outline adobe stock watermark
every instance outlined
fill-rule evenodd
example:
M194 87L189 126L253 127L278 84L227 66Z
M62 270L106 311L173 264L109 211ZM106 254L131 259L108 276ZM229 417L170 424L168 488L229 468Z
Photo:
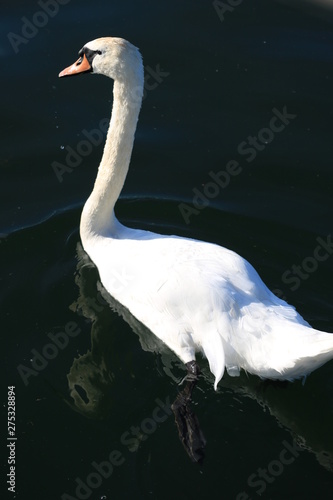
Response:
M110 118L104 118L99 122L99 126L89 131L85 129L82 130L81 134L84 138L80 140L74 148L69 145L60 147L67 152L64 162L54 161L50 164L53 170L59 183L63 182L64 175L71 173L83 162L84 158L89 156L95 148L99 146L104 142L109 126ZM128 103L132 105L141 101L141 99L145 99L148 93L156 89L170 73L161 69L160 64L158 64L153 68L149 66L145 66L145 71L143 95L142 94L142 88L134 89L132 93L133 102Z
M7 37L16 55L18 53L21 45L25 45L38 34L40 29L46 26L51 18L55 17L59 13L60 6L68 4L70 0L39 0L37 3L41 10L36 11L33 15L31 19L29 19L25 16L21 17L22 25L20 34L9 32Z
M243 3L243 0L227 0L223 2L218 0L214 0L213 2L213 6L221 22L225 21L225 14L228 13L233 12L235 9L237 7Z
M291 291L296 291L305 280L309 279L310 276L318 270L320 263L326 261L333 253L333 245L332 236L330 233L325 239L319 236L316 239L317 244L313 251L312 255L307 256L298 264L294 264L282 274L281 281L288 286ZM282 289L273 289L273 293L279 297L285 299Z
M190 217L193 215L198 215L202 210L208 206L211 200L219 196L222 190L229 186L231 179L239 175L244 169L237 160L229 160L224 169L217 172L211 171L209 173L210 181L205 184L201 190L195 187L191 190L194 194L191 205L184 203L177 204L180 212L186 224L190 224ZM263 151L273 141L277 134L281 133L298 115L288 112L286 105L281 111L276 108L271 109L273 114L270 120L268 126L260 129L256 136L249 135L246 140L242 141L237 148L238 155L245 157L247 163L253 162L259 153Z
M38 350L34 348L30 351L32 356L30 359L30 366L19 364L17 370L25 386L28 386L30 377L35 377L48 366L49 362L53 360L58 356L59 352L65 349L69 343L70 338L74 338L81 333L81 329L75 321L69 321L65 326L63 330L57 333L48 333L47 336L50 341ZM124 267L121 271L115 269L110 272L109 277L109 283L112 283L113 291L119 292L126 288L130 282L135 277L128 274ZM96 313L101 312L107 303L99 293L96 298L88 298L87 303Z
M156 89L164 80L171 73L162 69L159 63L155 65L155 68L153 68L148 65L144 67L144 83L143 94L142 91L142 87L140 86L136 87L131 90L131 97L130 106L137 106L143 100L147 97L148 92Z
M159 425L167 420L172 413L170 398L168 397L163 401L159 399L155 399L155 406L149 417L143 419L139 425L132 426L121 434L119 449L113 449L101 462L92 461L90 465L90 471L84 479L76 476L74 486L75 490L73 494L63 493L60 500L86 500L90 498L94 491L102 486L103 482L111 477L115 470L126 462L125 452L133 453L138 449L140 442L144 441L158 429ZM121 447L125 447L125 451L121 451Z
M109 125L109 118L104 118L99 122L99 126L89 131L84 128L81 133L85 139L81 139L74 148L68 145L62 148L67 152L65 159L65 163L54 161L50 164L59 182L62 183L64 175L70 173L82 163L83 159L91 154L94 148L99 146L104 141Z
M303 450L295 441L291 444L284 440L282 443L283 447L277 459L271 461L265 469L260 467L247 478L247 486L252 489L250 493L244 490L236 495L236 500L246 500L253 499L253 494L255 493L260 497L266 490L268 485L272 484L284 471L286 466L290 465L295 462L295 459L299 457L301 451Z
M47 335L48 339L51 341L43 346L39 351L35 348L31 349L32 358L30 360L30 366L20 364L17 366L17 370L25 386L28 386L30 377L36 377L48 366L49 362L53 360L58 356L59 352L65 349L69 343L70 338L77 337L82 331L75 321L70 321L65 325L64 330L54 334L49 332Z

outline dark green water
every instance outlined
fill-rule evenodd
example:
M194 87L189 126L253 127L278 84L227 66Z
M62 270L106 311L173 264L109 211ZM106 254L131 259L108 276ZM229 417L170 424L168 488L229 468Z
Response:
M212 241L237 251L254 265L270 288L296 306L300 313L316 328L333 333L332 276L332 114L333 12L301 8L299 3L251 0L230 3L224 14L209 1L61 1L43 11L37 2L7 2L1 17L2 99L1 209L0 216L2 366L3 437L7 437L7 386L16 386L15 494L8 491L3 479L1 498L34 499L219 499L330 499L333 486L333 362L311 375L303 386L301 381L284 387L264 386L256 377L224 378L215 394L206 361L201 360L203 375L193 396L193 406L208 443L203 467L191 463L180 443L170 405L177 394L185 369L170 352L149 352L153 338L137 335L137 325L127 314L123 317L106 305L99 289L97 271L80 251L78 227L81 208L91 189L102 150L102 121L109 117L113 87L106 78L90 76L59 81L58 72L74 61L83 43L100 36L122 36L141 48L147 75L145 97L139 123L129 176L117 208L118 217L128 225ZM10 450L2 439L2 478L8 474ZM202 208L193 205L193 197L201 198ZM59 174L59 163L68 169Z

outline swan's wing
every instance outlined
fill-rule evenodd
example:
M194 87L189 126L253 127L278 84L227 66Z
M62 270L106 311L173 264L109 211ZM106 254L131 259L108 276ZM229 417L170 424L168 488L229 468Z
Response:
M237 374L241 368L266 377L277 378L288 369L292 371L296 361L300 339L295 337L297 330L293 330L293 325L308 329L308 325L294 308L272 294L249 263L233 252L215 245L182 238L145 234L139 239L105 241L105 249L94 259L99 269L102 282L106 289L140 321L176 353L184 363L195 359L195 350L201 350L206 355L217 382L221 378L226 366L230 374ZM295 335L290 341L289 334Z

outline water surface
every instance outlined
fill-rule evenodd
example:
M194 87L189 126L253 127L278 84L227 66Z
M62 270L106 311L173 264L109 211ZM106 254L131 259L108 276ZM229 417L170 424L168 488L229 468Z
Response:
M1 296L4 380L3 403L6 399L6 386L16 385L17 436L16 493L7 498L30 499L224 498L229 499L331 498L333 484L332 467L333 363L327 364L302 383L291 384L286 387L264 386L256 377L224 378L215 394L206 361L201 360L203 376L193 396L193 406L207 440L206 457L202 467L190 462L179 441L170 404L176 396L185 370L170 352L157 353L154 339L140 332L133 318L119 314L107 304L98 285L98 273L80 249L78 228L81 209L92 187L102 150L102 140L70 165L68 151L81 151L88 134L102 132L101 121L109 117L112 101L112 84L104 78L89 76L59 81L56 74L74 60L83 43L102 35L124 36L141 49L146 71L152 75L143 102L129 176L117 208L117 215L127 225L212 241L237 251L254 265L268 286L294 305L314 327L333 333L332 279L332 68L333 50L332 14L323 11L303 10L295 3L252 0L226 12L223 22L212 2L137 2L73 1L61 4L55 16L36 16L42 9L36 2L7 3L3 13L0 53L2 58L1 253ZM57 176L54 169L55 161L73 169ZM270 126L278 112L284 116L278 131ZM35 30L24 28L27 19L45 25ZM214 176L225 180L223 185L213 187ZM200 210L192 204L199 196L204 207ZM20 43L10 32L25 38ZM3 470L7 473L6 453Z

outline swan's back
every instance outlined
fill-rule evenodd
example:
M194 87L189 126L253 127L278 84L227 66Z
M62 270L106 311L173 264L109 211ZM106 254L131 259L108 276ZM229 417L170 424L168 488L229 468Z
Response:
M118 232L115 238L102 238L96 246L88 250L99 270L102 282L109 293L128 308L130 312L142 322L186 363L195 359L195 352L202 351L208 359L211 370L216 379L215 387L226 369L230 375L238 375L241 368L264 378L281 379L292 379L304 376L318 365L317 356L324 351L331 351L333 347L333 335L314 331L294 308L270 292L252 266L236 253L214 244L173 236L158 235L147 231L136 231L119 225ZM299 361L314 356L313 363Z

